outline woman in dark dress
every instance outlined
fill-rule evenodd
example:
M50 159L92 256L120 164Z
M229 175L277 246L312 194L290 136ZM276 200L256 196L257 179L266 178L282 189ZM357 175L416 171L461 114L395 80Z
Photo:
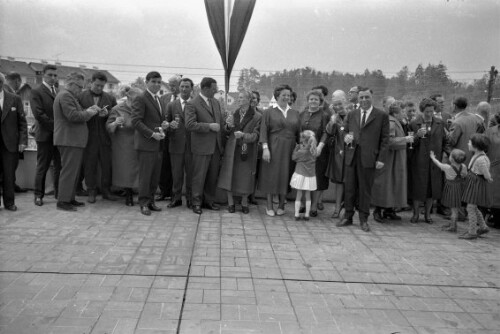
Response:
M326 171L326 175L335 186L335 209L332 218L339 218L342 207L344 192L344 185L343 181L344 173L344 137L346 133L344 131L344 121L347 114L346 105L347 101L345 92L338 90L332 94L332 105L333 113L326 127L326 131L328 135L328 141L329 158Z
M294 147L299 142L300 134L300 117L298 111L291 109L288 104L292 90L290 86L286 85L280 85L275 88L274 95L278 105L273 108L267 109L262 117L260 133L260 140L263 150L263 155L260 167L258 185L258 189L262 192L266 194L267 200L266 214L270 216L280 215L284 215L285 198L288 190L288 186L290 178L291 163L291 159ZM277 211L274 211L272 199L273 194L279 194L279 205Z
M317 190L312 192L312 198L310 216L315 217L317 216L318 204L318 199L320 198L323 191L328 189L329 184L329 180L326 174L328 163L329 150L323 149L327 138L327 134L325 130L327 124L329 120L329 115L320 107L324 100L323 94L319 90L314 90L307 93L306 98L308 106L300 115L300 119L301 131L309 130L313 131L318 141L317 149L316 168L316 178Z
M248 200L248 195L254 192L255 179L257 164L257 154L258 148L257 144L259 137L260 126L262 115L255 108L249 105L252 98L252 93L248 91L241 91L238 98L239 107L232 116L227 129L229 133L229 137L226 143L219 176L218 181L218 187L227 191L228 201L228 210L231 214L235 212L235 206L233 197L233 193L241 196L242 200L242 212L245 214L249 213Z
M447 144L444 121L434 116L434 112L437 106L436 102L430 99L426 98L420 102L419 108L422 114L417 116L410 124L410 131L414 133L414 140L410 168L412 183L413 215L411 219L411 223L417 223L419 218L419 207L422 202L425 202L425 212L424 217L426 223L432 224L433 222L430 216L433 200L437 200L441 198L443 186L443 174L439 168L435 165L429 157L430 151L434 151L437 160L441 161Z

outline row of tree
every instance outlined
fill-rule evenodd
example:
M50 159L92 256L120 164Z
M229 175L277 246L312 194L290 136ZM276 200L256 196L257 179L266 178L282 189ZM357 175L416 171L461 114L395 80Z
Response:
M442 93L450 103L454 96L462 95L467 97L472 104L486 100L489 75L485 74L482 78L466 83L452 80L447 73L447 67L441 63L437 65L429 64L424 68L420 63L412 73L406 65L394 77L386 77L380 69L371 71L367 69L361 74L342 73L337 71L327 72L317 71L311 67L289 70L285 70L268 74L261 74L254 67L242 69L238 80L238 89L256 90L271 98L274 87L280 84L289 84L298 95L297 105L300 109L306 105L305 96L312 87L318 85L325 85L332 92L340 88L346 92L352 87L358 85L370 87L374 92L375 105L378 105L384 96L391 96L404 101L410 100L416 102L435 93ZM499 97L500 93L500 83L495 83L493 88L494 96ZM494 99L493 104L500 102Z

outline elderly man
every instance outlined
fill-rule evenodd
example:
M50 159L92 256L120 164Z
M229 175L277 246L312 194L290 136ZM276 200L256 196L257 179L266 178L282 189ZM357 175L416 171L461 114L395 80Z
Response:
M485 130L489 127L490 123L491 111L492 110L491 106L488 102L484 101L480 102L479 102L476 108L475 114L480 118L483 123L484 130Z
M158 201L166 200L172 197L173 182L171 158L169 149L171 145L169 145L170 138L166 135L163 145L163 149L161 171L159 182L160 194L156 198L157 202ZM180 81L182 77L178 75L173 75L175 76L170 77L168 81L169 92L161 96L160 99L163 105L167 106L168 104L177 100L179 96L179 87Z
M59 181L59 190L57 206L58 209L68 211L76 211L78 206L83 206L84 203L76 201L75 196L75 191L84 152L88 139L88 132L87 121L99 112L98 106L92 106L84 110L77 99L84 86L84 76L76 72L72 72L67 76L65 86L66 89L61 91L56 97L54 103L54 143L58 148L61 155L62 166Z
M88 193L88 203L95 203L98 185L100 187L103 199L114 201L116 199L111 193L110 188L112 179L111 160L111 140L106 128L106 124L110 110L117 104L115 97L103 91L108 79L106 75L102 72L98 71L92 75L90 88L82 92L78 99L84 109L94 106L100 112L96 115L87 121L89 133L89 137L84 154L84 167L85 181ZM101 180L97 180L98 170L98 164L101 168Z
M388 115L390 106L396 102L396 100L394 97L390 96L383 97L382 104L383 109Z
M353 86L348 92L348 98L349 102L354 104L354 109L358 109L360 106L360 105L358 101L358 97L360 89L360 86Z
M3 89L6 80L3 74L0 73L0 113L1 117L0 132L0 169L2 169L3 197L4 206L7 210L16 211L17 207L15 204L15 174L20 152L22 153L27 145L27 123L24 113L23 104L20 97Z
M55 86L58 80L57 67L54 65L46 65L43 69L43 79L42 84L31 91L31 106L32 112L37 122L35 128L35 139L37 143L37 162L35 180L34 203L38 206L42 206L45 193L45 185L46 175L52 161L53 161L53 174L54 192L56 199L58 196L58 190L59 178L61 167L61 159L60 154L57 148L54 144L53 133L54 135L54 117L53 106L58 90Z

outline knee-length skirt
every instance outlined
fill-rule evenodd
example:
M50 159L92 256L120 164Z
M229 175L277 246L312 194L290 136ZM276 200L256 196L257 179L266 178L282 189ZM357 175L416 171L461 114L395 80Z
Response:
M462 197L462 201L468 204L474 204L478 206L489 207L489 199L487 195L487 182L483 175L478 175L472 172L468 172L467 178L465 182L464 191Z

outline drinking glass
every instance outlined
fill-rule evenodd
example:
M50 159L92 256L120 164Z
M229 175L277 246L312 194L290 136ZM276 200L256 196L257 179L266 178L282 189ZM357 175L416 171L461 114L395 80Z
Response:
M353 131L349 131L348 133L351 137L352 135L352 141L349 143L348 148L352 149L353 147L352 142L353 144L354 138L354 133Z
M408 135L413 137L414 136L414 132L413 131L409 131L408 134ZM413 144L411 141L409 149L413 149Z

